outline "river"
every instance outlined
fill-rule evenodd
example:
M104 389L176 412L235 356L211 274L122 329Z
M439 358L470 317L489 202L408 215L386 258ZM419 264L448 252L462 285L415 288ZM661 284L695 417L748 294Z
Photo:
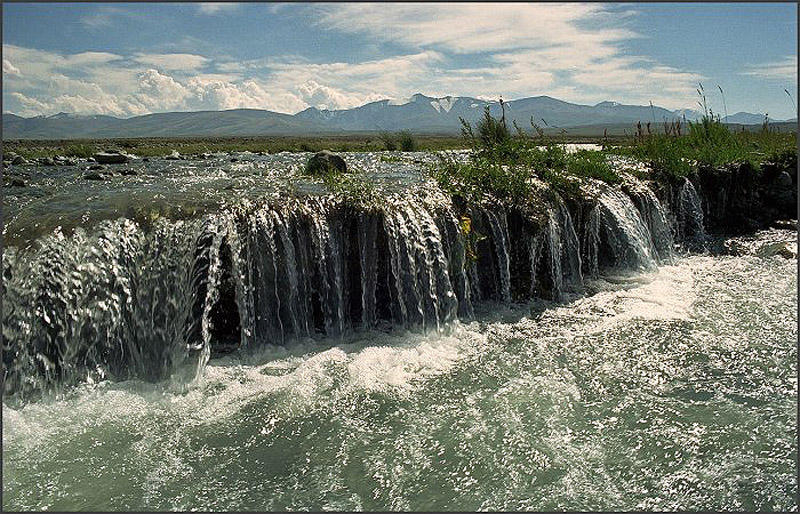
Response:
M439 322L426 326L345 330L339 337L296 337L283 344L261 344L247 351L212 357L192 382L102 379L90 373L79 385L27 401L3 403L3 510L714 510L797 510L797 260L758 252L767 242L798 240L793 231L772 229L728 242L737 254L677 252L672 258L633 270L607 269L564 287L558 299L515 302L475 301L474 315ZM618 233L638 234L646 223ZM13 220L23 220L26 210L20 207Z

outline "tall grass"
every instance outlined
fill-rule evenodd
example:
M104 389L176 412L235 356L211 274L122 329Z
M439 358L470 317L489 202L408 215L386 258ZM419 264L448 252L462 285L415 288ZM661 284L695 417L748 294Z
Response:
M756 169L765 161L781 162L796 156L796 133L781 133L771 130L767 124L759 131L733 132L716 116L709 110L709 114L705 115L697 122L688 122L688 132L683 136L679 133L649 134L638 133L630 146L618 148L616 152L635 157L651 164L655 171L672 176L686 176L699 166L714 167L736 162L747 162Z

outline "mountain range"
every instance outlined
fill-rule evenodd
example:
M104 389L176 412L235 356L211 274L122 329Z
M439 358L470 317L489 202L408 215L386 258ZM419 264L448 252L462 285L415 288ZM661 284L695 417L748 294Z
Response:
M530 130L532 122L545 129L558 131L583 127L602 132L603 127L630 127L638 122L660 124L664 121L683 119L694 120L701 114L690 110L671 111L657 106L626 105L609 101L591 105L574 104L546 96L539 96L507 101L502 107L498 102L466 97L430 97L419 93L402 100L381 100L350 109L330 110L311 107L293 115L255 109L240 109L220 111L172 112L124 118L102 115L80 115L65 113L27 118L8 113L2 115L3 139L66 139L128 137L249 136L261 135L280 136L318 135L408 130L429 134L454 134L460 131L462 118L472 123L479 119L487 106L495 117L504 114L508 123L516 123L523 129ZM742 124L761 124L764 115L740 112L728 117L725 121Z

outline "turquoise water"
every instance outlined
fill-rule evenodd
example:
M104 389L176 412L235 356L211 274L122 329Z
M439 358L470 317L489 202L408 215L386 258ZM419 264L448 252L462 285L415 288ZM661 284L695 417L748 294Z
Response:
M19 410L3 405L3 507L7 510L322 510L583 510L672 509L796 510L797 486L797 261L778 256L684 256L652 273L609 276L587 283L585 293L561 304L539 303L514 307L484 306L475 321L457 323L438 334L363 332L341 340L311 341L264 349L259 355L211 360L198 383L188 388L136 382L88 384L62 398L33 402Z

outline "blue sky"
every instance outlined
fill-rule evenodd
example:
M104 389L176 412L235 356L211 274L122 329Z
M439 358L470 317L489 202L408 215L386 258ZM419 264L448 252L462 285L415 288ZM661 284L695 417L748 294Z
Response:
M717 84L725 90L728 112L765 112L777 120L796 116L784 88L795 94L797 87L797 7L793 4L338 4L197 3L193 4L85 4L4 4L3 9L3 109L26 116L62 112L130 116L153 112L243 108L258 108L293 113L308 107L345 108L384 98L404 98L418 92L433 96L453 95L510 99L544 94L572 102L592 104L606 100L645 105L649 102L669 108L697 108L697 82L703 82L713 109L724 111Z

